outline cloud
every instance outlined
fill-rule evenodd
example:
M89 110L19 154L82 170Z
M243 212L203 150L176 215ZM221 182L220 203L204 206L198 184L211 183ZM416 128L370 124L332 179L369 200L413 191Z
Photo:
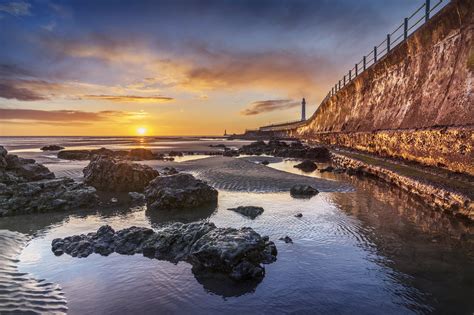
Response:
M86 95L83 97L90 99L105 100L115 102L130 102L149 103L162 102L166 102L174 100L172 97L160 96L146 96L124 95Z
M13 99L15 99L21 101L32 101L45 100L46 98L29 89L19 87L15 87L15 86L0 82L0 98Z
M249 107L241 111L241 114L247 116L257 115L262 113L281 110L284 110L300 106L299 102L287 99L281 99L279 100L271 100L257 101L250 104Z
M19 2L12 2L4 4L0 4L0 12L5 12L14 16L22 16L31 15L31 14L30 10L31 6L30 4L22 1L17 1Z
M97 122L101 122L112 121L124 123L143 119L147 117L149 114L143 111L136 112L114 111L106 111L90 112L78 110L47 110L25 109L0 108L0 122L5 123L14 124L37 123L57 125L65 125L69 124L80 125L85 125Z

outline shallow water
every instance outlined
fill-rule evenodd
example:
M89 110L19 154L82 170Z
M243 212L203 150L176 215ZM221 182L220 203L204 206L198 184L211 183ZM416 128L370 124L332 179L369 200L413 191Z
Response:
M0 218L0 228L18 232L28 243L15 263L17 270L35 279L42 279L60 286L67 302L68 314L123 313L149 314L156 313L259 313L388 314L412 313L471 314L474 310L474 230L472 226L430 209L400 190L369 179L315 172L307 175L294 168L297 161L275 161L269 165L283 171L342 181L355 187L352 192L323 192L310 199L293 199L287 192L257 193L220 190L218 208L177 214L147 211L144 207L129 208L118 205L98 212L85 211L68 214L59 213ZM56 258L51 251L51 241L55 238L94 231L104 224L109 224L118 229L133 225L159 228L177 220L188 222L201 219L212 221L218 226L235 227L250 226L276 243L278 250L277 262L266 266L266 275L260 283L237 284L220 277L195 277L189 264L182 262L175 265L168 262L148 259L140 255L128 256L113 254L108 257L94 255L81 259L64 255ZM264 206L265 212L253 221L227 209L241 205ZM42 305L47 309L58 305L45 298ZM287 235L293 239L294 244L286 244L278 239ZM3 243L5 247L19 248L18 243ZM297 213L303 213L303 218L293 217ZM16 279L4 280L15 283Z

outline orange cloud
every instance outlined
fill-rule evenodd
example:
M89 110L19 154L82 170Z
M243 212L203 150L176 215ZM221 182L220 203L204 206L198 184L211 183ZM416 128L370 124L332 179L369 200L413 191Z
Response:
M85 95L85 98L101 100L105 100L115 102L132 102L147 103L166 102L174 100L173 98L164 96L145 96L125 95Z
M271 100L257 101L250 104L249 107L241 111L241 114L246 116L257 115L262 113L280 110L284 110L300 106L299 102L294 101L292 100L285 99L281 100Z

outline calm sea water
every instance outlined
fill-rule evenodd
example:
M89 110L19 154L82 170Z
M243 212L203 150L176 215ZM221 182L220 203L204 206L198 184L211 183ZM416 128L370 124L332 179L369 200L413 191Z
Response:
M86 211L71 213L42 214L0 219L0 228L25 234L29 239L16 264L18 271L59 285L67 303L68 312L72 314L144 314L169 313L202 314L216 313L251 314L300 313L333 314L472 314L474 310L474 230L472 226L430 209L398 189L367 179L360 179L343 175L324 174L324 177L350 182L356 190L346 193L322 193L310 199L293 199L286 193L255 193L219 191L219 205L215 208L203 213L184 212L178 218L148 211L144 207L130 208L115 207L97 212ZM94 255L81 259L68 256L54 257L50 248L52 239L97 230L102 224L109 224L118 229L133 225L159 228L175 221L192 221L201 219L214 222L217 226L234 227L249 226L277 243L278 261L266 266L266 274L262 282L238 284L218 277L196 277L187 263L172 264L168 262L148 259L139 255L123 256L116 254L106 257ZM265 212L253 221L226 209L241 205L264 206ZM292 167L297 161L285 161L269 165L284 171L300 173ZM44 310L53 309L57 300L37 298ZM278 239L287 235L293 239L294 244L286 244ZM10 284L0 281L0 308L2 305L2 287ZM303 218L293 217L297 213L303 213ZM321 176L317 171L309 176Z

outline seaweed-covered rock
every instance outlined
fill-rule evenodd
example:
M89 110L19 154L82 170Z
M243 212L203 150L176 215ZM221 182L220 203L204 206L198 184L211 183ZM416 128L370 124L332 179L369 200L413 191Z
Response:
M311 186L307 185L296 185L292 187L290 191L291 196L296 197L311 197L319 193L319 191Z
M44 151L56 151L63 150L64 148L64 147L57 145L49 145L41 147L41 150Z
M142 192L149 182L159 175L159 172L145 165L118 160L105 156L95 156L84 170L83 169L85 183L92 186L101 191L113 191L117 192L122 191L124 192L129 191Z
M114 252L126 255L140 253L147 257L174 262L185 261L193 265L193 272L198 273L202 271L223 273L235 280L256 279L264 277L264 268L262 264L269 264L276 260L277 251L275 244L266 237L262 237L251 228L236 229L232 228L217 228L213 223L205 222L198 222L189 224L177 223L157 231L141 227L132 227L117 231L109 226L103 226L95 233L90 233L86 235L77 235L60 239L52 240L52 250L55 255L69 254L74 257L86 257L93 253L97 253L106 256Z
M232 208L227 209L233 211L234 211L250 218L253 219L260 215L264 212L264 209L262 207L252 206L238 206L240 207Z
M151 151L152 150L141 148L137 148L135 149L131 149L128 153L128 158L132 160L154 160L159 158Z
M216 189L208 185L204 182L195 178L191 174L179 173L174 175L158 177L151 181L145 190L145 193L148 209L180 209L197 207L203 205L217 202L218 193Z
M78 183L69 178L59 178L57 179L51 179L6 185L0 183L0 216L5 216L43 212L58 211L64 211L95 206L98 201L95 189L82 183Z
M302 158L317 160L321 162L325 162L330 160L330 153L328 149L320 146L314 147L305 146L300 142L294 142L290 144L283 141L271 140L267 144L263 141L257 141L241 147L239 151L240 153L250 155L263 155L261 154L271 155L279 157Z
M298 164L294 165L294 167L300 169L305 172L311 172L317 169L317 166L313 161L309 160L304 160L304 161Z

